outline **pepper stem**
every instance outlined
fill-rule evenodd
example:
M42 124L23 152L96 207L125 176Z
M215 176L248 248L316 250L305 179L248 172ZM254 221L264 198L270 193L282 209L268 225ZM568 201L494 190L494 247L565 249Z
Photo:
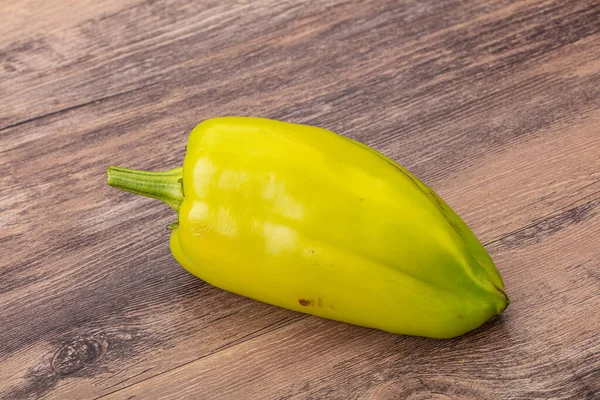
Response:
M112 166L109 166L107 173L107 183L111 186L129 192L160 200L164 202L178 212L183 200L182 169L181 167L166 171L156 172L130 169Z

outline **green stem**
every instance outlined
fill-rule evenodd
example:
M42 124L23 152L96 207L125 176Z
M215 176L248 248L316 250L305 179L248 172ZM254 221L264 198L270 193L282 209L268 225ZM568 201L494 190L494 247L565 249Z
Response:
M107 183L111 186L129 192L161 200L178 212L183 199L182 171L182 167L160 172L143 171L111 166L107 172Z

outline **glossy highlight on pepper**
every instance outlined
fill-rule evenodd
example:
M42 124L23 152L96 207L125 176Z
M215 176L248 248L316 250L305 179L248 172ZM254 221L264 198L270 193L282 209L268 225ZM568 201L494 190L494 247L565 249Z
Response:
M183 167L161 172L150 172L109 167L107 183L117 188L162 200L178 212L177 220L171 227L170 247L174 257L185 269L214 286L270 304L331 319L395 333L440 338L456 337L478 327L490 318L503 312L509 303L502 279L488 254L469 228L440 197L399 164L364 144L321 128L259 118L224 117L205 120L191 132Z

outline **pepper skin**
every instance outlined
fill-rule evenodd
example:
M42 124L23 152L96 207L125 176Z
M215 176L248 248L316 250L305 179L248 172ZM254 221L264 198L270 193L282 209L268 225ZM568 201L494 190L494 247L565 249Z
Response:
M502 279L486 251L468 227L435 193L399 164L365 145L320 128L258 118L222 117L204 121L191 132L183 167L160 173L109 167L108 183L121 189L163 200L179 213L171 234L170 247L175 258L185 269L214 286L263 302L322 317L395 333L436 338L452 338L474 329L492 317L503 312L509 303Z

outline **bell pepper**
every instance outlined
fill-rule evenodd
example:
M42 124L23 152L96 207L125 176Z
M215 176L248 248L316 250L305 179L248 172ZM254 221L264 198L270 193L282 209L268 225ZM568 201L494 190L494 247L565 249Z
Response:
M478 327L490 318L503 312L509 303L501 276L484 248L469 228L437 194L399 164L364 144L321 128L259 118L223 117L205 120L190 133L183 167L163 172L150 172L109 167L108 184L120 189L162 200L177 212L178 220L171 226L170 249L175 259L189 272L217 287L263 302L322 317L395 333L440 338L455 337Z

